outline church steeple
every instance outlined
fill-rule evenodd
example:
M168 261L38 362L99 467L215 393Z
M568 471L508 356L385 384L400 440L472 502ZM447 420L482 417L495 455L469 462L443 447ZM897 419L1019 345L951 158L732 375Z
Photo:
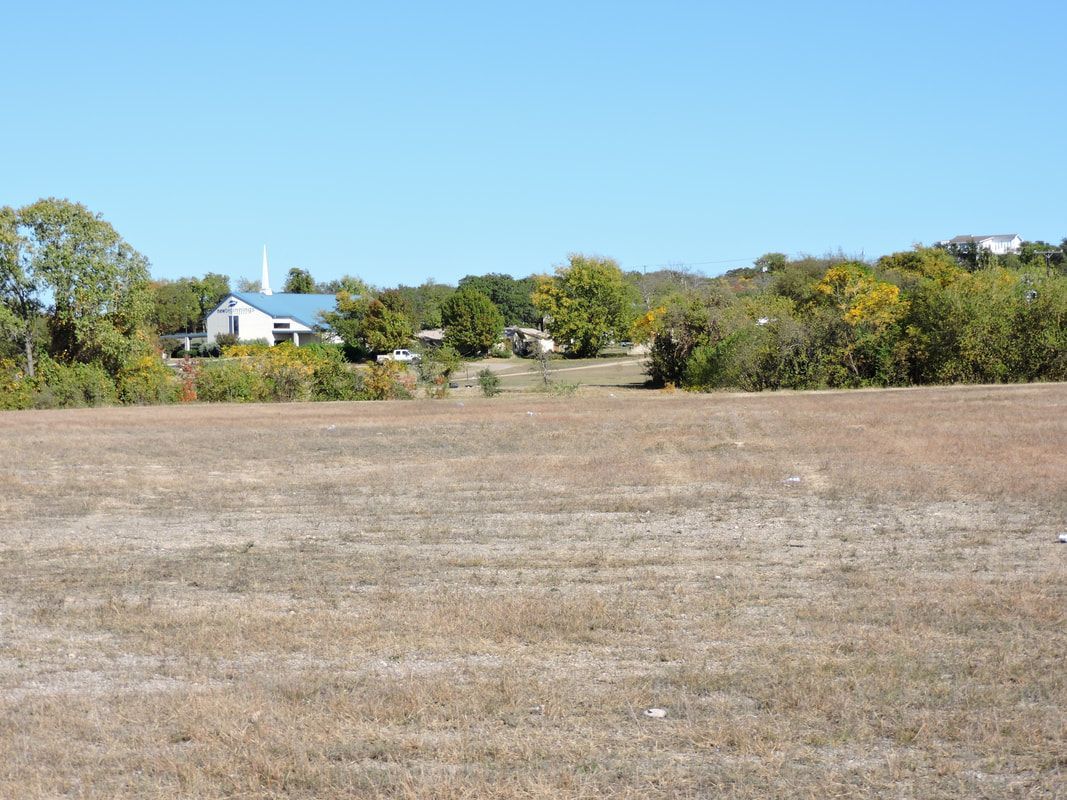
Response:
M268 258L266 245L264 245L263 250L261 285L260 292L265 295L272 295L272 291L270 287L269 278Z

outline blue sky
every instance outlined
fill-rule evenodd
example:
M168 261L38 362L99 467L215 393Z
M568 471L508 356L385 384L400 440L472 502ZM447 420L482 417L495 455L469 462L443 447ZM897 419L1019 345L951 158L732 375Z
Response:
M1067 4L1056 2L596 2L480 3L458 2L331 3L22 3L5 8L3 123L0 127L0 204L19 205L44 196L68 197L99 212L152 261L154 276L170 278L213 271L256 278L262 244L268 244L276 283L290 266L306 267L320 281L353 273L381 286L497 271L521 275L549 271L573 251L612 256L625 268L689 264L713 275L768 251L877 255L961 233L1017 232L1029 239L1067 237L1067 69L1062 50Z

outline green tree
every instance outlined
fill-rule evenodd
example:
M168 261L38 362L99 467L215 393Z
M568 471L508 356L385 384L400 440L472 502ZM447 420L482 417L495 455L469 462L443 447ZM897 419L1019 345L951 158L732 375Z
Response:
M647 310L662 306L678 295L695 294L710 291L715 280L687 268L678 267L645 272L630 271L624 274L625 281L636 290L643 302L643 308Z
M505 322L499 310L487 296L475 290L466 288L458 291L449 297L442 306L441 313L445 336L445 342L467 357L484 354L500 337Z
M350 294L346 289L337 293L337 310L323 315L325 323L359 356L387 352L406 345L412 334L412 328L409 316L404 310L403 300L394 293L384 292L380 297Z
M152 317L159 332L165 334L197 330L198 325L202 325L200 298L192 282L186 278L175 281L162 281L153 284L153 310Z
M202 278L186 277L173 281L160 281L152 284L153 304L152 318L159 333L171 333L204 330L206 317L229 292L229 280L227 276L215 273L208 273Z
M788 265L789 261L787 256L783 253L771 252L763 255L754 261L754 266L762 272L775 273L783 271Z
M624 282L623 275L615 260L574 254L569 257L569 266L557 268L555 277L542 279L533 297L534 305L548 320L548 327L556 342L568 348L570 354L579 357L593 357L615 337L622 338L628 334L629 325L636 315L636 306L641 302L634 290Z
M1030 268L1062 273L1067 262L1067 238L1059 245L1055 245L1042 241L1026 241L1022 243L1018 256L1020 265Z
M192 279L194 289L197 293L200 310L200 318L199 325L192 330L203 330L207 315L217 307L224 297L230 293L230 285L228 276L217 273L207 272L202 279Z
M12 207L2 207L0 211L0 337L22 351L27 376L32 379L36 371L36 357L35 348L43 329L43 282L35 273L36 264L28 256L28 241L20 234L18 214Z
M348 275L344 275L339 279L335 279L315 285L317 293L331 294L335 295L342 291L346 291L350 296L365 296L373 293L368 284L359 277Z
M430 279L416 287L401 285L396 290L402 294L410 311L412 324L415 330L435 329L442 327L441 312L441 306L455 291L453 286L437 283Z
M33 203L16 211L17 229L24 244L20 249L21 273L40 297L47 294L52 304L48 318L52 350L59 359L88 363L99 361L113 376L132 355L145 349L147 344L146 329L152 306L147 259L125 242L110 224L81 204L50 198Z
M316 284L309 271L296 267L292 267L288 272L287 278L283 287L283 292L289 293L308 294L316 293Z
M467 275L458 282L459 289L471 289L482 293L494 303L501 313L506 325L526 325L531 326L540 324L541 315L532 303L532 295L537 287L537 281L532 277L517 279L508 274L492 273L480 276Z

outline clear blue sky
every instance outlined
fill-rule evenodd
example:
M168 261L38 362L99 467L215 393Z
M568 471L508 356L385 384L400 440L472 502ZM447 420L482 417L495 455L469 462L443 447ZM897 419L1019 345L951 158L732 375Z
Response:
M1027 239L1067 237L1067 60L1062 47L1067 15L1063 2L594 2L455 2L334 3L18 3L4 8L0 204L20 205L46 195L71 198L99 212L152 261L154 276L170 278L209 271L256 278L262 244L268 244L276 284L290 266L305 266L320 281L351 272L379 285L455 280L468 273L548 271L574 250L614 257L625 267L695 263L712 275L769 251L876 255L957 234L1018 232Z

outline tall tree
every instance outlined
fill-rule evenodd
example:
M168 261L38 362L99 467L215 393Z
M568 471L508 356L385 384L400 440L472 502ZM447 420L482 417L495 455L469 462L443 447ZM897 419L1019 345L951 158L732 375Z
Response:
M61 360L88 362L97 361L115 375L133 352L144 345L143 333L152 308L147 259L124 241L110 224L81 204L49 197L26 206L16 212L16 230L24 244L19 246L21 267L19 271L38 298L48 297L52 304L49 322L52 349Z
M344 340L348 346L361 353L381 353L405 346L412 333L410 319L403 309L402 299L398 300L395 292L384 292L380 298L368 294L354 295L343 289L337 295L337 310L323 315L325 323Z
M163 281L153 284L153 319L159 332L169 334L196 330L202 319L200 299L192 280L183 278L176 281Z
M5 338L18 344L24 354L26 374L31 378L35 376L35 346L41 326L43 304L41 294L44 287L34 272L35 265L28 257L28 242L19 232L18 213L12 207L2 207L0 211L0 332Z
M200 325L204 324L207 315L220 303L222 299L230 293L230 284L228 276L219 273L207 272L202 279L194 279L193 283L194 289L197 293L201 314ZM200 330L199 326L193 330Z
M332 294L337 294L343 290L347 292L350 296L361 296L370 294L371 290L367 283L357 276L345 275L338 279L334 279L323 283L317 284L316 289L317 293Z
M465 356L481 355L488 351L501 335L504 325L504 319L499 310L487 296L471 289L465 288L458 291L449 297L442 306L441 315L445 333L445 342Z
M635 290L624 282L623 275L615 260L574 254L569 257L569 266L557 268L556 277L543 279L533 297L534 305L549 319L548 327L557 343L569 348L570 353L579 357L593 357L614 337L625 337L635 315L635 306L641 302Z
M309 271L298 267L294 267L289 270L287 278L282 290L287 293L310 294L316 292L316 284Z
M479 276L468 275L461 279L458 284L460 289L468 288L482 293L492 301L500 311L506 325L537 325L540 321L540 314L534 306L531 298L538 285L533 277L518 279L506 274L491 273Z
M442 326L441 312L442 304L455 292L455 288L449 285L437 283L429 279L422 284L416 287L402 285L397 289L405 298L411 310L413 324L416 330L436 329Z
M203 278L185 277L172 281L156 282L152 284L154 305L153 319L160 334L204 330L206 317L229 292L229 280L227 276L209 272Z

